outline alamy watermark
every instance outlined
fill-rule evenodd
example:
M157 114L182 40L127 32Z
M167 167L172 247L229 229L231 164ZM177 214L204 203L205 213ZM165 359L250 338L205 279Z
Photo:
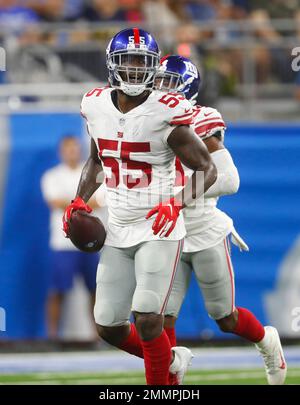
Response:
M293 71L297 72L300 71L300 47L296 47L292 49L291 55L296 57L292 60L292 64L291 66Z
M291 326L291 329L295 332L299 332L300 330L300 307L296 307L292 309L291 314L293 318Z
M6 331L6 312L4 308L0 307L0 332L2 332Z
M2 70L2 72L6 71L6 52L4 48L0 47L0 73Z
M101 184L105 181L109 197L109 204L111 209L134 210L140 215L140 211L142 207L150 209L160 203L166 201L171 197L176 196L175 205L182 205L185 201L191 210L197 210L198 215L204 213L204 173L201 171L196 171L191 179L183 173L185 172L176 169L174 176L170 176L169 171L152 170L151 165L143 162L135 162L134 166L130 163L123 162L121 167L116 163L110 167L104 166L104 172L99 173L97 177L97 183ZM106 205L107 201L103 201L103 196L100 194L96 194L96 199L100 207ZM111 164L114 159L111 157Z

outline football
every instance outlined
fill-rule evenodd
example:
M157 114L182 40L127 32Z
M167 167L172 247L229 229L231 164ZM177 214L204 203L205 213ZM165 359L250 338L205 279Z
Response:
M77 210L72 214L69 226L69 237L73 244L80 250L85 252L92 253L100 251L103 246L106 236L106 232L103 224L100 219L87 213L87 212L81 210Z

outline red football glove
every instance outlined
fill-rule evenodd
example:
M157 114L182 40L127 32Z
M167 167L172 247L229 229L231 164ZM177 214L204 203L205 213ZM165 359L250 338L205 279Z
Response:
M184 207L174 197L169 200L161 203L157 205L157 206L150 210L146 217L148 219L157 213L157 215L152 227L154 235L159 234L160 237L168 237L173 230L176 224L180 211Z
M65 210L62 221L63 221L63 230L67 238L69 235L69 225L71 217L74 211L81 210L91 213L92 212L92 208L87 205L83 200L81 197L76 197L75 199L71 201L71 203Z

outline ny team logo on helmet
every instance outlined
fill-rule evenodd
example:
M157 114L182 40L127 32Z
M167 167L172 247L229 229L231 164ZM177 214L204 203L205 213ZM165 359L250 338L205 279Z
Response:
M107 47L106 54L106 60L109 73L109 82L112 87L121 89L126 94L130 96L136 96L141 94L145 89L152 89L155 74L159 66L160 54L159 48L157 43L153 36L148 32L138 28L131 28L123 30L114 36Z
M195 103L199 90L201 80L199 72L197 68L190 59L177 55L172 55L162 58L159 68L155 77L155 87L157 90L168 91L172 90L173 91L182 93L190 102Z

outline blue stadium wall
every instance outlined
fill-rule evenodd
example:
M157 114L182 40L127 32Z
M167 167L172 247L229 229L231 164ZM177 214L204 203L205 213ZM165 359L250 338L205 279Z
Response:
M0 154L3 163L4 155L8 153L8 160L0 176L4 177L4 189L0 206L1 211L0 258L0 307L6 310L6 331L0 331L0 339L11 339L41 338L45 337L45 301L49 279L48 256L48 210L42 198L40 187L40 178L45 170L57 163L57 153L56 149L59 138L64 134L73 133L80 135L84 132L81 118L76 114L15 114L7 117L7 136L9 143L8 152ZM300 126L284 124L270 125L230 125L227 131L226 142L239 169L241 180L239 194L221 199L219 206L234 218L236 228L250 246L250 253L240 253L237 248L232 248L236 282L236 305L250 308L265 324L270 321L264 298L266 294L276 288L280 264L299 234L300 214L300 169ZM178 336L182 338L193 338L228 337L220 333L213 321L208 318L196 283L193 279L189 292L183 307L177 326Z

